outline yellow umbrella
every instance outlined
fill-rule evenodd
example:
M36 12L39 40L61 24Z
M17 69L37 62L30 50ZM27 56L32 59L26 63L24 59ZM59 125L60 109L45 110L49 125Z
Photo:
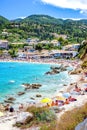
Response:
M52 102L52 99L48 98L45 98L40 101L43 103L48 103Z
M61 96L56 96L57 100L65 101L65 98Z
M0 112L0 117L4 115L3 112Z

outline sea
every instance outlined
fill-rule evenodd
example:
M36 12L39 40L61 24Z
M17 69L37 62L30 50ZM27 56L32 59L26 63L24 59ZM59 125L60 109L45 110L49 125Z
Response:
M17 99L14 102L14 104L20 104L22 101L22 103L34 102L41 100L41 98L50 97L52 97L56 91L60 91L64 86L64 85L68 85L76 80L75 77L69 75L68 72L68 71L73 69L73 67L68 67L67 70L54 75L46 75L45 73L49 71L51 66L60 66L60 63L59 65L53 64L32 63L22 62L0 62L0 103L4 103L4 99L5 100L9 97L13 97ZM34 83L38 83L42 85L39 89L33 89L26 91L24 95L18 96L18 93L21 92L25 91L25 86L24 88L23 83L28 83L32 84ZM38 94L42 96L40 98L36 97L37 93Z

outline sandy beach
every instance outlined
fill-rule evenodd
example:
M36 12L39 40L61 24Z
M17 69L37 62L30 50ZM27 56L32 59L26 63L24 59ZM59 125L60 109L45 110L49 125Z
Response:
M80 106L84 105L87 101L87 92L85 92L83 96L83 94L78 94L74 93L74 94L72 93L75 86L75 83L73 83L73 85L66 86L62 89L59 91L63 93L65 92L69 92L73 97L77 99L78 100L74 102L70 102L70 104L64 105L59 108L62 109L63 107L63 111L60 111L62 112L56 114L59 120L61 116L65 111L70 110L74 108L80 107ZM0 130L21 130L17 128L15 128L13 127L13 123L14 125L18 117L17 112L16 112L11 116L7 116L6 118L6 115L0 117ZM86 78L85 76L83 81L80 80L83 75L79 74L78 76L77 74L77 81L75 81L79 84L77 85L82 89L80 90L84 90L85 86L86 88L87 82L87 76ZM79 65L79 63L73 61L73 62L70 63L69 61L70 66L71 65L75 65L75 67ZM7 60L9 61L4 61L4 62L27 62L25 61L19 61ZM62 61L57 63L65 63L67 66L68 62L66 61ZM30 130L40 130L37 128L29 128L31 129L27 129ZM31 62L34 63L44 63L42 62ZM54 63L55 65L55 62L51 62L52 65ZM3 60L0 60L0 62L3 62L3 61ZM49 63L48 61L47 63Z

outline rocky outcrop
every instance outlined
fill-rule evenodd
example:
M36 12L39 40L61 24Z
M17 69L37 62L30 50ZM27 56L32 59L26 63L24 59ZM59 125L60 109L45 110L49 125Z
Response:
M31 97L30 98L30 99L35 100L35 98Z
M71 75L75 74L79 74L83 71L82 68L76 68L75 70L71 71L69 71L70 76Z
M26 93L24 92L18 92L18 95L21 96L22 95Z
M13 97L10 97L6 100L12 101L17 100Z
M38 94L37 93L36 97L42 97L42 95Z
M16 100L14 97L10 97L5 100L4 101L4 102L9 103L14 103L12 102Z
M87 130L87 117L85 120L76 126L75 130Z
M27 112L22 112L18 114L16 121L16 125L19 124L25 124L27 121L28 119L28 122L32 120L33 119L33 115L31 113Z
M60 73L60 70L53 69L52 71L49 71L44 74L48 74L47 75L49 74L52 75Z
M38 83L33 84L23 83L24 87L25 85L25 90L32 89L38 89L43 85L39 84L36 84Z
M60 65L62 66L58 67L55 67L51 66L50 69L52 70L45 73L45 74L49 75L48 74L52 75L57 74L63 71L66 71L67 69L66 70L67 66Z

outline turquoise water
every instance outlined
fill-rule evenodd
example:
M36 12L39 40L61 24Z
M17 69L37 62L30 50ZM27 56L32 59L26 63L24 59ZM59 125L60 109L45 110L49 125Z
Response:
M40 94L43 96L41 97L51 96L57 91L55 90L60 90L63 86L64 88L63 84L68 84L73 80L72 77L69 76L67 71L59 73L60 74L54 75L45 75L46 72L50 70L50 66L53 66L49 64L40 64L26 63L8 62L0 62L0 99L1 103L4 99L10 95L17 98L16 102L20 102L18 101L23 100L25 101L27 97L30 100L31 97L35 97L36 99L36 94ZM42 88L41 86L40 89L36 90L30 90L26 92L27 93L19 97L17 94L18 92L23 91L24 91L24 86L23 88L22 83L38 83L42 84ZM15 82L10 82L13 81Z

